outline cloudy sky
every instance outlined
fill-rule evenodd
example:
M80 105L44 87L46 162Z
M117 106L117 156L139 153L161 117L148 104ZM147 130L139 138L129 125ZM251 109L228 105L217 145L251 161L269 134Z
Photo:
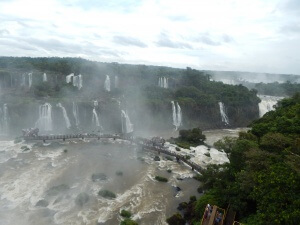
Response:
M98 61L160 65L176 67L184 67L188 66L199 69L222 70L232 70L275 73L300 74L300 0L0 0L0 56L40 56L81 57Z

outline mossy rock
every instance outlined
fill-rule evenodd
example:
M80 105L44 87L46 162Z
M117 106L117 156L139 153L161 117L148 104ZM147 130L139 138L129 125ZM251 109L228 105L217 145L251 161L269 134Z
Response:
M122 209L120 214L122 217L129 218L132 216L131 212L128 211L123 209L123 211Z
M108 190L100 190L98 193L98 195L105 198L112 199L116 198L116 194Z
M120 225L138 225L138 223L137 222L130 219L126 219L122 221L121 221Z
M177 151L181 151L179 147L175 147L176 152Z
M154 161L160 161L160 157L159 156L155 156L154 159Z
M160 182L168 182L168 179L164 177L159 176L155 176L155 179Z
M168 173L172 173L172 170L170 169L167 170Z

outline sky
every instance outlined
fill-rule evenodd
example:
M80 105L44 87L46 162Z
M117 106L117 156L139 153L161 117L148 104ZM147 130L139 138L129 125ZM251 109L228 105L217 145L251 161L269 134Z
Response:
M211 70L240 71L292 74L300 74L300 0L0 0L0 56L61 57L80 57L95 61L168 66L181 68L190 67L198 69Z

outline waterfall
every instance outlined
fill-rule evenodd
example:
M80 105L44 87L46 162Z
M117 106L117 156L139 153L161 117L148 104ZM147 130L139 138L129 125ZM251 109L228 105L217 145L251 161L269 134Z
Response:
M259 108L259 116L261 117L266 113L270 111L275 109L274 107L277 103L277 102L283 98L284 97L272 96L262 95L258 95L258 96L261 100L262 101L258 104Z
M126 110L121 110L121 114L122 128L122 133L129 133L133 132L133 124L132 124L128 115L125 111Z
M171 101L172 106L172 110L173 124L175 126L175 130L177 130L182 124L182 113L180 105L179 105L177 101L176 105L174 101Z
M110 92L110 78L107 74L106 77L104 84L104 87L106 91Z
M73 86L75 86L79 89L83 88L82 87L82 75L80 74L77 76L73 76Z
M70 73L72 74L66 76L66 83L70 83L71 82L73 77L74 77L74 73Z
M223 122L227 125L229 125L229 120L227 115L226 115L224 103L220 102L218 103L219 105L221 117L222 122Z
M0 107L0 113L1 119L0 124L1 122L1 133L5 134L6 133L8 132L9 126L9 116L7 104L4 104L3 107L3 111Z
M164 88L166 88L167 90L168 86L168 78L164 77L160 77L158 82L158 86Z
M32 73L29 73L28 76L28 81L29 89L32 85Z
M118 88L119 86L119 80L118 76L115 76L115 80L114 85L115 83L115 88Z
M73 111L73 115L75 119L75 124L78 128L79 122L79 113L78 104L75 102L73 102L72 107Z
M47 82L47 74L45 72L43 75L43 82Z
M67 129L68 127L68 130L71 126L71 124L66 111L65 107L63 107L61 103L58 103L57 106L58 107L62 109L63 114Z
M51 104L47 103L43 104L45 105L40 105L39 108L39 118L34 126L40 129L42 131L52 131L52 108Z
M100 123L99 120L98 115L95 108L94 107L92 113L93 111L92 122L92 123L96 125L98 127L100 127Z

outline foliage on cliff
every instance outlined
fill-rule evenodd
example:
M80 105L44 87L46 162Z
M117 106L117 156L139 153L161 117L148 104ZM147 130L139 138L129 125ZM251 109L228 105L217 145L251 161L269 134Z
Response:
M180 147L189 149L190 146L197 146L203 144L204 144L204 140L206 139L205 135L203 134L201 129L199 128L192 128L194 129L186 130L180 130L179 133L179 137L174 139L175 143Z
M252 130L247 133L240 133L239 137L235 140L227 140L218 143L218 147L225 147L231 163L219 166L213 165L208 167L206 171L202 173L200 180L202 183L202 189L206 191L204 195L197 201L193 213L195 216L188 218L189 212L185 218L186 220L195 222L192 224L198 224L202 217L206 203L215 204L225 209L229 206L233 210L237 212L237 220L246 224L252 225L275 224L298 224L300 216L300 116L300 94L298 93L292 98L282 100L279 105L276 111L267 113L264 117L254 122L252 126Z

